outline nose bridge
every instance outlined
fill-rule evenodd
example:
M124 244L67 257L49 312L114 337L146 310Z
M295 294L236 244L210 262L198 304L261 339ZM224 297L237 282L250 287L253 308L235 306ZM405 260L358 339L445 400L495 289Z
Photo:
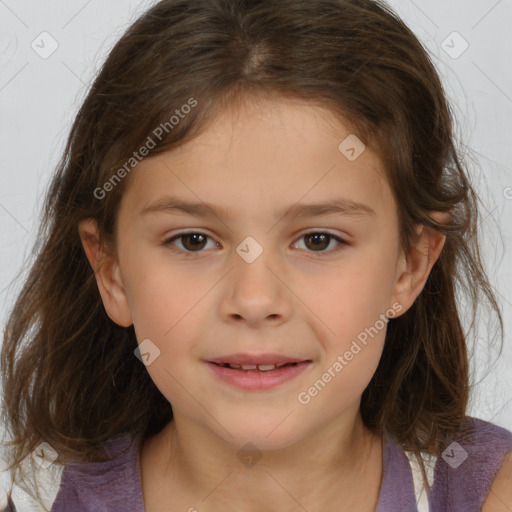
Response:
M278 256L272 253L272 248L264 246L265 242L260 237L261 244L254 236L248 236L236 247L233 262L234 267L230 275L230 281L229 292L223 297L222 314L239 319L242 318L253 324L266 319L286 316L290 309L289 298L285 291L286 286L277 278L279 265Z
M263 240L262 236L258 236L260 243L254 236L248 236L235 248L236 256L234 259L234 280L236 287L236 292L240 294L248 293L254 301L270 300L271 296L276 293L278 288L274 274L270 270L271 266L276 264L276 258L273 254L267 239Z

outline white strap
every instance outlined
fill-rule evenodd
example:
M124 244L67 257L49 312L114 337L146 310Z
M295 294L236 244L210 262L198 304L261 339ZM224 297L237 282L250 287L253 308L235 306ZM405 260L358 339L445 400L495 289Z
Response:
M46 508L44 508L20 487L15 484L12 488L12 493L11 497L13 502L16 507L17 512L46 512L51 509L59 490L63 470L65 466L52 464L48 467L44 468L35 463L30 455L24 459L21 465L23 472L27 475L30 481L30 474L31 465L35 470L35 476L42 501ZM10 485L10 480L3 475L3 492L0 492L0 503L3 509L7 506L7 497L5 493L9 490ZM4 469L5 459L0 456L2 463L2 469Z
M414 487L418 512L429 512L429 508L428 499L423 479L423 476L418 462L414 454L406 451L405 453L408 457L412 472L414 484ZM433 485L435 462L436 464L437 457L429 457L422 456L425 463L425 469L430 487Z

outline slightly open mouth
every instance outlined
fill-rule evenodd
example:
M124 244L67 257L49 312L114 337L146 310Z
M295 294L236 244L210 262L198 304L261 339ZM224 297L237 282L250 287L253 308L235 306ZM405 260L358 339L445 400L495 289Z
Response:
M253 372L265 372L277 370L287 367L296 366L301 363L295 362L277 365L273 364L269 365L242 365L226 363L212 363L218 366L238 371Z

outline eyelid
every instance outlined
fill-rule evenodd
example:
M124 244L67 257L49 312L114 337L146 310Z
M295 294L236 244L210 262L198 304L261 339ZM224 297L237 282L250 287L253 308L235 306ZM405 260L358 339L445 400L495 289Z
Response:
M327 234L342 239L348 243L352 239L348 233L337 231L333 229L327 228L308 228L295 234L295 237L301 237L310 234L317 234L315 233Z

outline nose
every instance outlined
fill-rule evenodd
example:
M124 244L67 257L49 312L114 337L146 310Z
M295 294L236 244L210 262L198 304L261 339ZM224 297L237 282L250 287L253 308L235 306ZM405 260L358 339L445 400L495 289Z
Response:
M276 258L270 257L269 251L264 251L256 260L249 263L235 253L234 258L234 268L227 276L225 286L220 305L220 313L224 319L229 322L243 323L252 328L257 328L266 324L279 325L284 322L290 317L292 309L291 294L282 271L277 267Z

